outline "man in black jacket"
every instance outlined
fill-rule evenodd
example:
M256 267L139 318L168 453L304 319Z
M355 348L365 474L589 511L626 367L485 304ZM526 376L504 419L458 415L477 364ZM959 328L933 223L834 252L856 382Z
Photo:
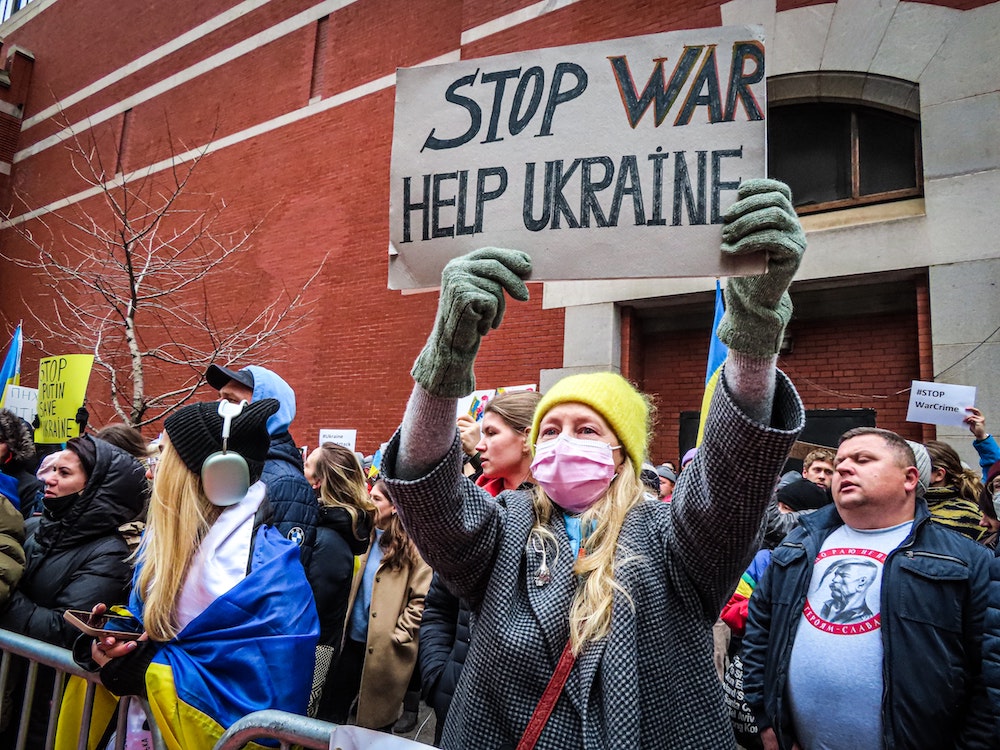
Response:
M272 371L258 366L249 366L238 371L212 364L206 372L206 381L220 392L220 398L237 403L241 400L251 401L266 398L275 398L280 402L279 410L268 419L267 426L271 442L261 480L267 485L267 498L273 513L273 525L287 538L299 545L301 561L308 572L316 536L319 508L314 491L305 477L302 456L289 431L290 425L295 416L296 405L294 391L282 378Z
M828 747L832 750L866 748L929 750L946 747L995 748L992 716L982 678L982 648L989 579L990 552L960 534L932 522L924 500L916 496L918 473L911 447L897 434L874 428L857 428L844 434L837 452L832 486L835 503L800 519L801 526L774 550L769 567L750 600L743 658L745 699L754 711L764 749Z

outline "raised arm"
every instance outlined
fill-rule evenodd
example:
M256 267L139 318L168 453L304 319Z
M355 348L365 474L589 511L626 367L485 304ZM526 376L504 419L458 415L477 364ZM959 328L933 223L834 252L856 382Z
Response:
M707 613L717 613L754 552L762 517L789 449L804 425L804 409L791 383L776 371L777 353L793 308L787 291L806 245L805 235L793 209L788 188L783 183L761 179L742 183L737 201L724 215L722 252L734 254L766 252L767 273L728 280L725 292L726 310L718 335L730 351L707 418L704 440L693 463L682 472L673 498L673 547L689 580L693 581Z
M499 531L496 506L486 493L462 477L462 453L456 426L456 400L475 389L473 364L483 336L501 324L505 309L505 292L522 301L529 297L523 279L530 271L530 257L519 251L485 248L449 262L443 272L439 305L434 329L411 370L416 383L408 403L401 426L387 448L381 467L387 486L402 519L425 560L459 591L474 596L492 562Z
M484 248L450 261L442 272L442 283L435 325L411 372L416 384L401 426L399 452L394 469L397 479L414 479L422 475L444 457L456 435L455 415L457 398L467 395L475 389L473 364L483 336L500 325L506 306L504 291L520 301L528 300L528 290L522 279L530 273L530 258L523 252L492 248Z

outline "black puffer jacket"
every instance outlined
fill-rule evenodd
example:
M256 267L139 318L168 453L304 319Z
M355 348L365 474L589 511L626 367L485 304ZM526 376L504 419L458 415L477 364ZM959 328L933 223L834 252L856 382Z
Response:
M267 497L273 511L273 525L282 535L300 546L300 558L312 582L310 572L313 568L310 560L315 543L318 511L319 506L313 489L304 477L302 456L291 435L287 431L272 436L261 480L267 485Z
M71 646L79 632L63 620L64 609L90 609L97 603L117 604L126 602L131 576L128 547L117 531L118 526L137 517L143 508L149 492L143 467L137 460L109 443L86 436L95 443L96 459L94 469L77 501L56 518L47 509L25 544L26 568L20 584L0 618L0 627L65 647Z
M350 514L345 508L320 505L316 538L312 553L310 566L307 570L307 577L313 590L316 605L320 620L320 635L319 644L335 648L334 660L340 653L354 571L355 557L364 554L368 549L371 532L371 520L364 516L359 523L359 533L363 538L359 539L354 536Z
M436 724L435 745L439 745L446 717L464 664L470 641L470 612L466 604L449 591L439 576L435 572L426 598L420 629L418 661L424 699L435 712Z

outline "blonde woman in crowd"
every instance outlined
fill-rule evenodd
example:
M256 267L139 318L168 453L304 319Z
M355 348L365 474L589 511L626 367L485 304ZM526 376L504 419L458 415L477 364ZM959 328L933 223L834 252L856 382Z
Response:
M264 399L245 406L233 417L227 445L222 438L224 420L218 403L199 403L182 408L165 419L162 453L149 506L146 531L139 550L128 611L138 619L139 639L120 641L110 636L78 638L73 654L83 667L97 672L110 694L146 697L170 750L212 747L229 725L254 710L275 709L304 714L309 696L310 672L289 665L312 664L319 627L313 601L296 546L262 521L268 515L265 485L259 481L270 442L265 421L279 408L276 399ZM230 459L243 458L249 483L236 493L210 491L211 467L205 465L226 449ZM69 693L60 716L56 748L77 747L81 706ZM113 708L105 696L97 699L90 746L95 747ZM130 704L129 740L150 742L138 701ZM107 611L104 602L94 607L94 615Z
M433 574L408 536L387 493L384 482L377 480L370 492L376 509L374 542L359 562L359 569L353 580L344 647L337 665L331 670L322 701L322 713L335 723L347 723L356 700L356 725L389 731L399 715L403 699L415 665L418 651L419 629L425 597Z
M621 376L607 372L568 376L547 390L537 408L530 435L536 491L505 491L494 500L463 477L460 441L455 426L456 399L474 390L473 364L483 335L502 322L507 294L524 301L532 262L524 252L487 248L450 261L443 271L437 322L412 371L416 383L400 428L385 450L381 467L390 492L421 552L454 592L468 601L475 616L469 653L447 718L442 744L446 748L512 747L587 748L679 747L733 748L735 741L713 664L710 630L733 585L753 555L760 523L788 451L805 423L802 405L789 381L775 369L777 350L792 308L786 292L806 244L786 186L766 179L741 184L738 202L724 215L723 252L767 252L768 274L728 280L726 314L718 332L730 351L709 411L704 439L693 461L680 476L670 505L646 496L638 478L652 426L650 402Z

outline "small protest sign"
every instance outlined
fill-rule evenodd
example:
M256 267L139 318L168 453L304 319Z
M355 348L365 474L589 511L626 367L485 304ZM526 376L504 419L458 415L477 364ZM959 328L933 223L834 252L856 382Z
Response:
M912 381L906 421L944 425L963 425L963 420L968 414L966 407L975 406L976 386L955 385L922 381Z
M72 354L42 358L39 363L39 382L37 408L40 426L35 432L35 442L48 444L63 442L79 435L79 425L76 421L77 412L84 402L94 359L93 355Z
M357 429L322 429L319 433L319 445L329 442L345 447L354 452L356 443L357 433Z
M766 110L763 29L758 26L697 29L508 54L398 70L391 168L389 288L414 289L437 287L444 263L475 248L494 246L524 250L533 257L532 281L549 280L738 275L763 271L764 258L724 258L720 251L722 212L734 201L740 180L765 176Z
M509 386L492 389L477 390L465 397L458 400L457 405L457 418L465 415L473 417L477 422L482 420L485 408L488 402L497 395L510 391L537 391L537 384L525 384L527 385Z
M4 408L12 412L28 423L32 423L37 412L38 389L7 384L4 394Z

